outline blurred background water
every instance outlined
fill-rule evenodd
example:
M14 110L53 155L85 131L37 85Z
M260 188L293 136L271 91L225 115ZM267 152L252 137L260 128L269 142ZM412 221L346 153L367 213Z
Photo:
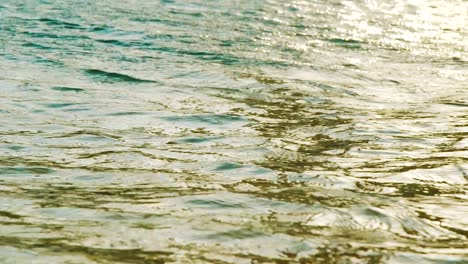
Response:
M0 263L468 263L468 125L467 54L468 2L463 0L320 0L292 1L270 0L232 1L196 0L115 0L0 0Z

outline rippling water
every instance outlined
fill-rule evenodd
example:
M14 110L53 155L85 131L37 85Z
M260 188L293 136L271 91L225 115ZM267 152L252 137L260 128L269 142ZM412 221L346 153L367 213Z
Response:
M228 1L44 0L1 0L0 11L0 263L467 263L468 259L468 98L467 79L468 1L459 0L334 0L286 1L276 0Z

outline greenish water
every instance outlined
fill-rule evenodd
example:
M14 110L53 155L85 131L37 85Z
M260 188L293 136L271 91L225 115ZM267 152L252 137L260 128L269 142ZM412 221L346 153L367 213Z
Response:
M1 0L0 13L0 263L436 263L468 263L468 113L467 66L468 42L467 1L407 0L292 1L270 0L235 1L169 0L155 1L111 0Z

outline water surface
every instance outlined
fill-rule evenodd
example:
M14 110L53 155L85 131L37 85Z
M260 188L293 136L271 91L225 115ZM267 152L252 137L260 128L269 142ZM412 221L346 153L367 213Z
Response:
M467 1L410 0L288 1L275 0L233 1L171 0L151 1L69 0L1 0L0 11L0 263L468 263L468 186Z

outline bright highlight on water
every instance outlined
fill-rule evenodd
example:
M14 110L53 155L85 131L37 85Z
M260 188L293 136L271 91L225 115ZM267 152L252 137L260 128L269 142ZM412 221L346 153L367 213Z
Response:
M1 0L0 9L0 263L362 263L468 263L468 2L463 0L315 0L293 1L269 0L205 0L117 0Z

